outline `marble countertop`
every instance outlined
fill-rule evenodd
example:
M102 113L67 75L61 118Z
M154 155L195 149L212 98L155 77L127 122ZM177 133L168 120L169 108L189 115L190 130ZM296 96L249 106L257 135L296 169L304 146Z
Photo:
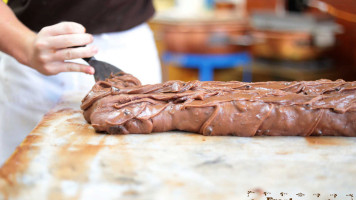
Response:
M62 103L44 117L42 121L27 137L10 158L0 169L0 199L194 199L283 199L356 199L356 138L334 137L256 137L252 138L232 137L210 137L178 131L145 135L115 135L99 134L85 121L79 108L81 95L69 95L64 97Z

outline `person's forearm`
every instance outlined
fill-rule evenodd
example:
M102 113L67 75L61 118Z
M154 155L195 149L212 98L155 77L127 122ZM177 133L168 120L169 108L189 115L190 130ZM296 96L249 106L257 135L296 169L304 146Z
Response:
M36 34L29 29L25 26L17 19L15 15L7 5L1 1L0 2L0 51L4 52L10 55L16 59L21 63L27 65L29 61L29 55L31 50L30 48L35 39Z

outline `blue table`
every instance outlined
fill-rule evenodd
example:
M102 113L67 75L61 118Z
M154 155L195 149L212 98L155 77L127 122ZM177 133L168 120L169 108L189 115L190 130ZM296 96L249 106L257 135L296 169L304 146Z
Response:
M163 55L163 62L167 64L172 63L182 67L191 68L197 68L199 71L199 80L204 81L212 81L214 77L214 69L223 69L237 67L243 67L243 80L241 81L248 82L252 82L251 58L250 54L246 52L227 54L187 54L179 53L165 52Z

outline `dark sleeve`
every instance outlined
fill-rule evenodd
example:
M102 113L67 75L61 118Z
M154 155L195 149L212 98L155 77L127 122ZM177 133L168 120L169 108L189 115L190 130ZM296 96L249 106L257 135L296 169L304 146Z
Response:
M10 0L8 4L13 10L21 22L23 23L32 30L38 32L44 27L64 21L71 21L79 23L86 27L87 32L94 34L122 31L127 30L147 21L155 12L153 5L152 0L93 0L90 1L84 0Z

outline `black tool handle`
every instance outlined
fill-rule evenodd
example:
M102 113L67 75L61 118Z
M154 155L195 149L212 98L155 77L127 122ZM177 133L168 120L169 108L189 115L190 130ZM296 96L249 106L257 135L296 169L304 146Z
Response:
M84 60L89 63L90 61L95 60L96 60L95 57L91 57L87 58L81 58Z

